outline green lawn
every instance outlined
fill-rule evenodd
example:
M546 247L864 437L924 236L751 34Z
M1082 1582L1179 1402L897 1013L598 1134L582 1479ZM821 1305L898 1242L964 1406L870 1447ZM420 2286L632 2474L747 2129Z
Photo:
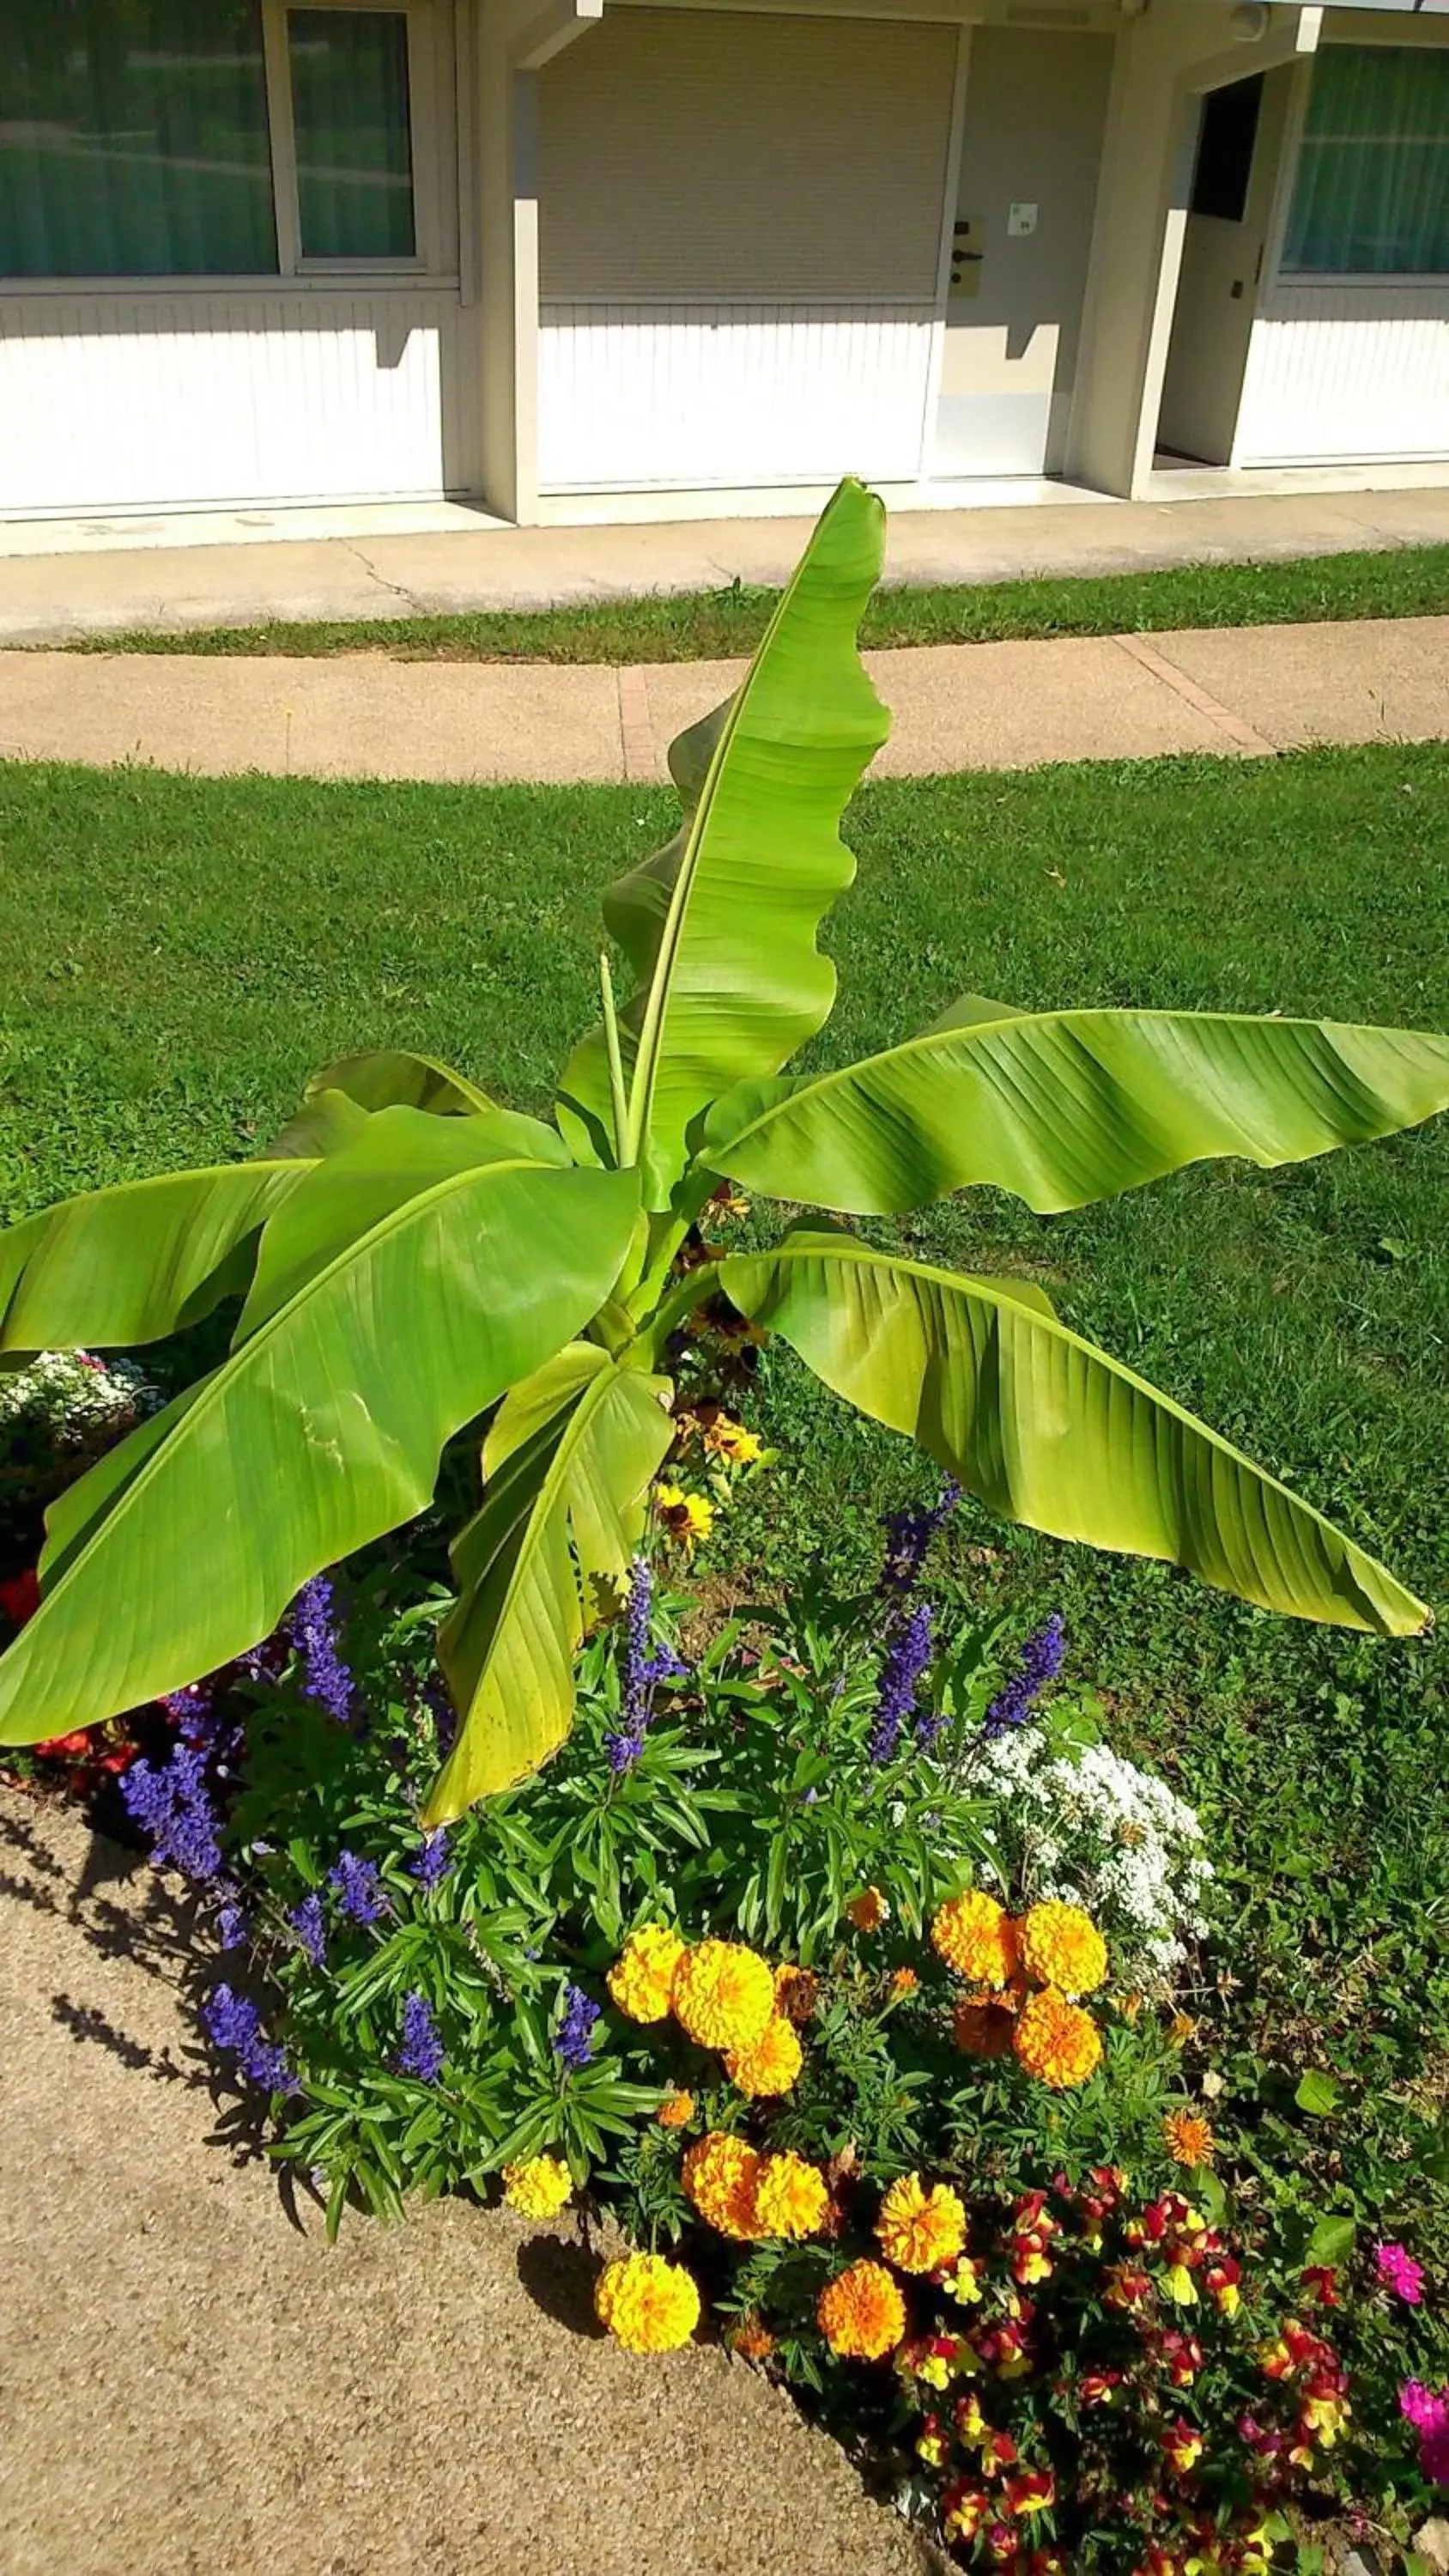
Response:
M1160 571L960 585L882 588L866 609L861 642L874 647L1449 613L1449 544L1254 564L1201 564ZM734 585L723 590L670 597L657 594L526 613L477 612L415 618L268 624L251 628L131 633L87 639L74 650L253 655L331 655L368 649L407 659L540 660L567 663L674 661L750 654L779 595L771 589Z
M456 1059L520 1105L541 1106L565 1042L590 1010L599 887L665 835L672 799L640 788L471 790L0 767L0 894L12 932L1 971L0 1212L14 1218L59 1192L154 1166L247 1151L282 1114L313 1064L362 1043L410 1043ZM961 1523L985 1602L1027 1615L1061 1604L1071 1625L1074 1671L1103 1690L1123 1749L1148 1748L1210 1816L1248 1976L1219 2006L1226 2120L1252 2103L1259 2146L1304 2166L1323 2205L1356 2206L1404 2225L1422 2208L1429 2130L1449 2094L1449 1808L1444 1797L1445 1655L1432 1643L1389 1646L1262 1618L1166 1572L1004 1534L976 1513ZM1449 1019L1449 749L1430 746L1329 751L1262 763L1168 762L876 785L852 815L861 878L828 932L845 977L842 1005L817 1054L838 1059L921 1025L965 987L1045 1007L1073 1000L1240 1007L1434 1026ZM1051 1284L1066 1315L1187 1402L1339 1518L1431 1601L1449 1599L1449 1122L1278 1175L1210 1166L1103 1209L1041 1221L1006 1199L972 1198L905 1223L908 1239L960 1264L1017 1263ZM779 1573L806 1548L863 1569L879 1511L916 1481L902 1445L848 1416L773 1352L762 1377L782 1466L731 1534ZM1316 2121L1292 2109L1291 2088L1307 2064L1337 2067L1348 2093L1338 2117Z

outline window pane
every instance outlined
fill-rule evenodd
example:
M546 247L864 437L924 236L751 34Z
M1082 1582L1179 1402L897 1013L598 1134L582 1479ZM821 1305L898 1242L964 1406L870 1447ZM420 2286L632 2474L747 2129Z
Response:
M409 107L406 17L401 11L294 9L288 15L301 247L305 258L412 257L415 247Z
M1245 215L1265 77L1260 73L1215 90L1204 101L1190 206L1192 213L1240 223Z
M26 278L276 273L277 257L259 0L4 0L0 45L0 273Z
M1330 46L1315 59L1312 88L1284 253L1285 269L1318 274L1428 274L1449 272L1449 53L1414 48Z

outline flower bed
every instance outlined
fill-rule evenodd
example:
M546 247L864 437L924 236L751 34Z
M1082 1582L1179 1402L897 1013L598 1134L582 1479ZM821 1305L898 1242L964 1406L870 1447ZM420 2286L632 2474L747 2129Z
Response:
M274 2153L311 2177L335 2231L352 2203L395 2216L411 2194L471 2188L540 2221L609 2210L635 2249L597 2269L598 2318L630 2353L668 2351L705 2329L790 2383L961 2558L1041 2576L1059 2566L1264 2571L1323 2514L1367 2494L1405 2530L1444 2468L1445 2397L1418 2375L1350 2373L1337 2330L1423 2310L1423 2267L1399 2244L1355 2265L1295 2262L1255 2215L1250 2172L1220 2172L1209 2098L1184 2084L1184 2046L1214 1944L1212 1864L1192 1808L1109 1746L1058 1619L1015 1644L979 1618L944 1566L955 1491L892 1522L876 1589L700 1611L693 1556L738 1484L770 1454L711 1397L697 1369L655 1497L656 1541L586 1643L576 1732L537 1779L430 1833L417 1817L451 1727L430 1659L439 1599L408 1600L398 1561L309 1585L268 1645L148 1715L105 1756L155 1860L203 1889L219 1966L201 2020L231 2079L270 2098ZM38 1767L88 1790L98 1774L59 1746Z

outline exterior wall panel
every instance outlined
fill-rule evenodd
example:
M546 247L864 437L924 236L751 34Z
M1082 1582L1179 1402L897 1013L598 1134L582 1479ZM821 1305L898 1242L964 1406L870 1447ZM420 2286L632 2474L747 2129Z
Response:
M353 290L309 284L293 290L0 295L0 510L12 514L290 501L433 497L466 481L472 341L455 292L418 286Z
M1377 281L1360 284L1278 284L1267 297L1254 325L1233 461L1238 466L1406 461L1449 457L1449 281Z

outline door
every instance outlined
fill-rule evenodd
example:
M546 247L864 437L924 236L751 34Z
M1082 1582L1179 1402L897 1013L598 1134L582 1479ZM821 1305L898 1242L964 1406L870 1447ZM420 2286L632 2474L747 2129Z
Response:
M1114 51L1110 36L980 26L970 34L954 235L932 465L936 475L1041 475L1062 470Z
M1204 100L1159 422L1157 447L1171 456L1225 467L1232 455L1289 101L1292 71L1288 66L1213 90Z

